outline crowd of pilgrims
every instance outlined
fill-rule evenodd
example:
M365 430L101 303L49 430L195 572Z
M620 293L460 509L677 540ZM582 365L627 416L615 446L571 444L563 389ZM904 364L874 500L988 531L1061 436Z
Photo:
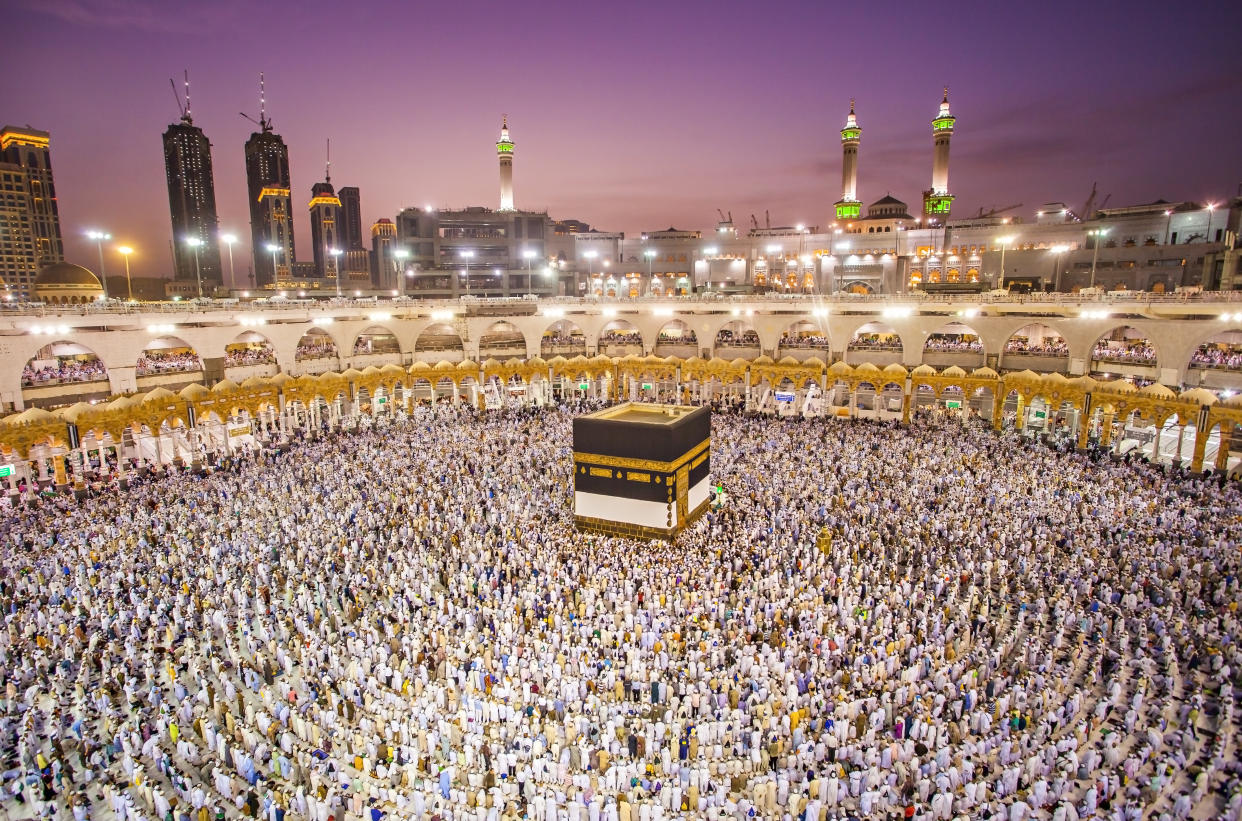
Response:
M144 350L137 362L136 371L137 376L144 376L175 372L188 372L202 370L202 363L197 353L190 350L181 350L167 351L155 349Z
M23 387L70 382L84 382L104 380L108 379L106 368L98 358L81 359L74 357L56 357L56 365L45 365L38 367L29 362L23 369L21 383Z
M625 541L576 532L572 523L571 408L479 412L439 405L230 460L211 470L161 469L91 498L33 496L4 512L0 578L4 807L10 817L195 821L247 817L284 821L379 821L383 819L913 819L1240 818L1242 791L1235 698L1242 500L1237 484L1071 454L933 414L905 426L857 421L773 421L723 404L714 418L711 470L724 498L671 543Z

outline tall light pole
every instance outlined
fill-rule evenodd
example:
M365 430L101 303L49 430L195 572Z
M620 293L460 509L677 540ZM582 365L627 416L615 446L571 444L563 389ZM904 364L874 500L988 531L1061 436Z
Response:
M1167 245L1169 241L1172 210L1167 210L1163 213L1166 217L1166 231L1163 244Z
M1205 244L1211 242L1211 232L1212 220L1214 215L1215 203L1208 203L1206 207L1208 218L1207 226L1205 230L1204 240Z
M532 272L532 260L536 257L536 252L532 249L523 249L522 254L523 257L526 261L528 274L527 283L527 287L528 291L533 291Z
M343 251L338 248L328 248L328 253L331 257L333 261L334 276L336 283L336 294L339 299L342 295L339 265L339 258Z
M277 254L281 249L280 245L273 243L269 243L265 246L272 256L272 265L273 269L272 274L272 284L275 285L279 281L277 263Z
M1061 255L1068 250L1068 246L1064 245L1054 245L1049 250L1054 258L1054 291L1059 293L1061 290L1061 275L1059 263Z
M466 290L466 294L469 295L470 291L469 260L474 257L474 251L469 249L458 252L463 261L463 273L465 277Z
M995 283L996 287L1003 288L1005 271L1004 264L1006 248L1008 244L1011 244L1015 237L1011 236L1004 236L997 239L1001 246L1000 273L1000 277L999 282Z
M201 276L201 271L199 259L199 248L202 244L202 240L197 237L188 237L185 241L187 245L193 249L197 284L198 296L201 300L203 296L203 292Z
M657 251L653 248L647 248L643 253L647 260L648 266L648 288L650 291L652 276L653 278L652 269L652 261L657 254Z
M598 252L591 250L584 252L583 256L588 260L589 272L589 279L593 279L593 261L598 257Z
M125 261L126 276L127 284L128 298L131 302L133 300L132 289L132 283L130 275L130 267L129 258L134 249L128 246L121 246L116 249L123 257Z
M1106 235L1110 229L1106 228L1100 228L1091 230L1086 233L1094 237L1094 247L1090 275L1089 287L1094 288L1096 275L1099 247L1105 234Z
M105 232L92 230L87 232L87 237L96 241L100 264L100 279L104 294L104 298L108 299L108 291L104 258L102 251L102 242L111 239L111 234Z
M398 280L397 284L400 292L403 296L407 295L408 287L404 261L410 256L410 251L406 248L397 248L392 251L392 255L394 262L394 273Z
M228 249L228 255L230 266L230 273L229 285L230 289L236 288L233 254L233 245L239 240L236 236L230 233L221 235L220 239L225 243Z

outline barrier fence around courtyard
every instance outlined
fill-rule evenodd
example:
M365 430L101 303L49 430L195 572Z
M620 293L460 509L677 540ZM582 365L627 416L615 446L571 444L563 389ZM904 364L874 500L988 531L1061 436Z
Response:
M122 475L126 464L197 462L205 456L285 441L296 433L353 428L363 417L404 412L416 403L439 402L471 405L481 411L515 405L538 405L570 399L705 402L726 398L747 409L779 416L872 417L908 421L917 409L936 406L986 418L996 430L1034 428L1072 440L1076 448L1118 446L1123 435L1138 443L1151 441L1150 457L1159 459L1166 427L1176 426L1176 450L1171 462L1202 472L1211 442L1216 452L1208 468L1227 470L1233 430L1242 425L1242 395L1223 400L1200 387L1178 393L1156 382L1140 389L1127 382L1021 371L1002 374L986 367L976 369L859 365L817 359L723 359L600 355L564 357L385 365L300 376L251 377L239 384L226 379L209 388L195 382L175 393L164 388L46 411L35 407L0 420L0 483L14 492L22 479L60 485L81 484L92 463L113 464ZM1127 434L1134 426L1151 430L1152 436Z

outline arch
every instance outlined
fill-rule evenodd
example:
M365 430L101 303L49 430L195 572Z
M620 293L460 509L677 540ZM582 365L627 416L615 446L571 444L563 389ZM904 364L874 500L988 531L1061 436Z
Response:
M681 319L672 319L662 325L657 331L655 345L697 345L697 334Z
M203 368L200 356L195 349L178 336L163 336L152 339L141 352L136 363L136 377L155 376L173 373L188 373L201 372Z
M385 325L369 325L357 334L352 345L352 355L356 356L365 355L388 355L401 353L400 344L394 332Z
M783 352L787 349L829 351L830 347L830 336L826 326L809 320L799 320L792 323L784 329L779 341L779 348Z
M1011 356L1026 357L1054 357L1063 358L1069 356L1069 346L1064 336L1054 328L1043 323L1029 323L1014 331L1006 340L1003 352L1006 358Z
M276 360L275 350L270 340L265 336L255 331L246 331L239 334L229 343L225 347L225 367L235 367L257 365L275 364Z
M479 355L482 360L493 358L499 360L518 358L524 358L527 354L525 337L521 330L512 323L502 319L491 324L481 335L479 341Z
M1093 368L1098 364L1124 365L1146 367L1154 367L1158 365L1159 357L1157 348L1143 331L1129 325L1123 325L1114 327L1098 337L1092 347L1090 357Z
M872 286L866 282L860 281L850 281L845 283L841 290L845 293L863 295L869 295L874 293Z
M901 337L893 327L885 323L873 321L864 324L856 330L847 346L847 351L865 351L901 353L903 349Z
M544 330L541 340L540 355L545 358L560 355L568 357L586 354L586 337L582 329L569 319L561 319L551 324Z
M22 388L32 388L73 383L107 382L108 374L104 363L92 349L77 342L59 340L44 345L25 363L21 377Z
M715 350L726 352L737 352L725 358L741 355L741 351L759 349L761 344L758 333L753 323L742 319L733 319L720 326L715 335L713 346Z
M598 342L598 349L600 353L609 356L621 356L642 352L643 340L641 333L634 324L625 319L612 319L601 330Z
M295 361L302 361L335 358L339 356L338 348L332 336L326 331L317 327L312 327L303 334L298 341L295 351Z
M985 353L984 346L979 334L976 330L962 322L953 321L941 326L927 336L924 345L924 353L935 352L977 355L981 356Z
M436 323L428 326L422 330L416 339L414 349L416 353L451 351L464 351L464 345L461 337L451 324L443 323Z
M1242 329L1234 328L1229 330L1217 331L1200 343L1191 353L1188 368L1197 370L1242 371Z

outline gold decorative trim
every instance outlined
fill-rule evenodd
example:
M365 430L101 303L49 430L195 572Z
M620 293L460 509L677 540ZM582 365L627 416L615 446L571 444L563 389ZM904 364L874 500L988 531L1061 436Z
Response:
M651 474L643 472L635 472L631 471L626 473L626 478L631 481L646 483L651 483Z
M613 479L613 474L612 470L604 468L591 467L588 473L592 476Z
M675 472L677 468L685 464L706 450L710 448L710 438L702 441L676 460L672 461L661 461L629 458L579 452L574 451L573 456L575 462L586 462L618 468L631 468L662 473L668 473Z

